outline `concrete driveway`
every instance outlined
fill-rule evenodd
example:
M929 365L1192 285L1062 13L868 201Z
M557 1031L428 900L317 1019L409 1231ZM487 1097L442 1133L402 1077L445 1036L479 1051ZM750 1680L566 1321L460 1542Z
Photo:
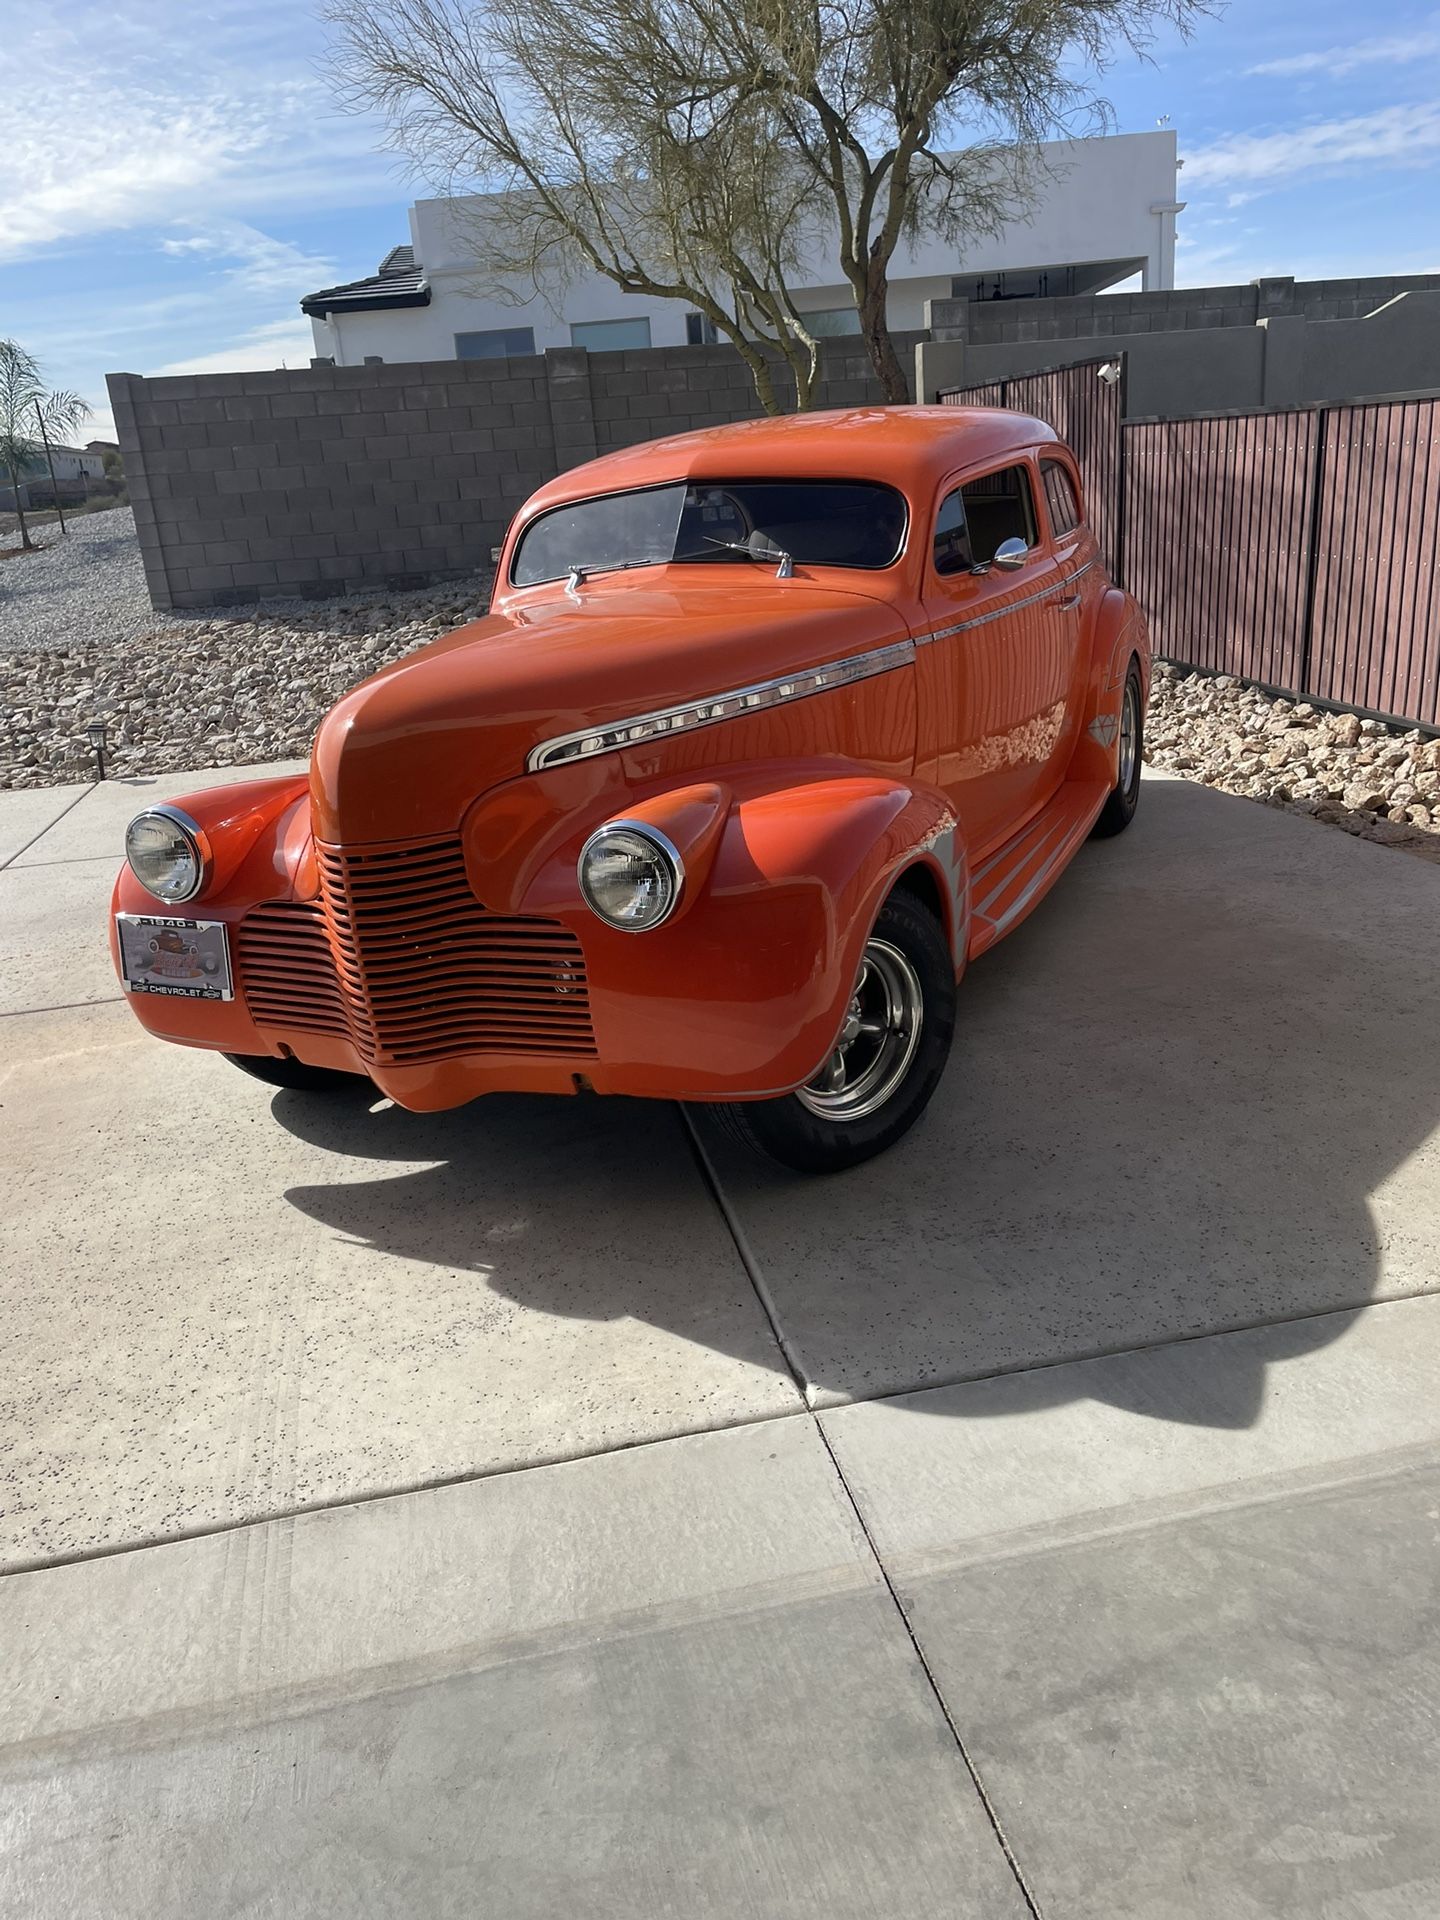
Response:
M218 1060L149 1042L120 1000L102 948L105 906L122 824L142 801L233 773L0 797L0 1108L8 1198L0 1224L1 1908L43 1915L335 1914L698 1915L1382 1916L1440 1911L1440 1828L1429 1783L1440 1710L1434 1619L1440 1512L1440 870L1190 784L1149 779L1134 831L1088 847L1040 912L966 979L955 1059L927 1122L894 1154L844 1179L812 1184L725 1153L701 1116L646 1104L497 1099L442 1117L268 1091Z

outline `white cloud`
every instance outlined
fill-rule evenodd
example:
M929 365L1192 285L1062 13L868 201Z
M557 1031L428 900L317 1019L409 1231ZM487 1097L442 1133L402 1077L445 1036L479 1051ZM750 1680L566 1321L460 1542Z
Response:
M1331 78L1344 77L1358 68L1371 65L1403 65L1440 56L1440 16L1406 34L1384 36L1264 62L1246 69L1247 74L1262 76L1301 77L1321 74Z
M255 207L312 209L390 197L396 191L393 164L374 155L375 130L338 114L324 86L292 45L278 58L273 43L283 30L295 38L296 10L285 0L218 0L201 11L180 0L104 4L104 0L74 0L60 21L39 11L37 23L19 27L0 49L0 259L24 259L62 242L186 218L204 222L242 217Z
M1230 134L1185 156L1184 186L1268 185L1300 175L1316 176L1366 167L1427 167L1440 158L1440 101L1388 108L1367 114L1310 123L1291 129L1261 134Z
M306 253L302 248L268 234L244 222L231 220L194 228L190 223L178 223L190 230L160 240L160 250L169 256L202 260L223 268L222 281L233 291L262 296L298 296L325 282L336 271L332 258Z
M165 364L152 370L155 375L161 376L274 370L283 366L306 367L314 353L313 336L309 322L298 316L294 319L275 320L254 328L227 346L199 355Z

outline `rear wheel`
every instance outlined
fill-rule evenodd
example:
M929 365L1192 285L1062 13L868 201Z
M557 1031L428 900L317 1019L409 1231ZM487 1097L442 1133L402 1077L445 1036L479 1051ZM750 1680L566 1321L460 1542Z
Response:
M1116 785L1108 796L1092 830L1093 837L1110 837L1124 830L1134 817L1139 798L1143 752L1143 729L1144 713L1139 665L1132 661L1126 680L1121 711Z
M349 1072L315 1067L288 1056L252 1056L228 1053L223 1056L242 1071L267 1084L291 1090L309 1092L338 1092L360 1088L368 1084L367 1077Z
M807 1086L780 1099L716 1106L710 1109L720 1130L780 1163L809 1173L838 1172L872 1157L897 1142L920 1117L943 1073L953 1037L956 988L954 966L945 940L932 914L904 891L893 894L882 910L867 944L836 1046Z

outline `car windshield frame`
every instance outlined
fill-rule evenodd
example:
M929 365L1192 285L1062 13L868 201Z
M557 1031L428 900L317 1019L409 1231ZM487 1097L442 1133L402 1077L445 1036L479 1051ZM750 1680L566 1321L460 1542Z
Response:
M885 561L813 559L798 551L789 556L797 567L820 567L870 573L885 572L897 566L906 554L913 515L908 497L901 488L887 481L859 476L818 476L800 473L791 475L684 477L600 493L558 503L538 514L519 531L509 561L506 584L518 590L563 582L576 567L583 578L660 566L690 566L712 564L761 566L773 572L787 550L778 544L745 552L717 541L713 551L676 554L674 547L691 492L768 487L785 488L860 489L889 496L900 507L894 549ZM674 491L680 498L670 534L670 553L603 564L577 559L531 580L517 577L524 548L534 532L557 515L611 501L635 501L647 495L660 495Z

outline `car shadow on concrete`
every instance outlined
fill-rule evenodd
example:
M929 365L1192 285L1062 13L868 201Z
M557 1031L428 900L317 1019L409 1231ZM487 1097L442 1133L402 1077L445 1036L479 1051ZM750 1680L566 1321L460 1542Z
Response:
M1144 810L1130 834L1088 846L1042 909L965 978L955 1056L927 1119L893 1152L845 1176L809 1181L748 1159L697 1125L706 1164L817 1405L1032 1369L1026 1394L1040 1407L1077 1390L1055 1363L1248 1326L1280 1324L1279 1351L1298 1355L1344 1333L1338 1310L1435 1286L1440 1214L1434 955L1440 948L1440 872L1297 819L1184 782L1147 782ZM573 1270L508 1263L486 1217L507 1194L543 1192L547 1180L632 1184L621 1233L645 1246L650 1110L643 1102L492 1099L460 1113L422 1116L280 1094L273 1112L295 1134L339 1154L434 1163L383 1182L300 1188L287 1197L306 1214L402 1257L486 1267L484 1283L536 1311L607 1319L656 1307L611 1258L605 1282L588 1283L581 1248ZM1259 1417L1265 1364L1237 1353L1233 1375L1199 1401L1136 1404L1155 1418L1243 1428ZM668 1326L688 1339L714 1338L717 1321L700 1287L663 1292ZM688 1205L710 1209L714 1199L698 1179Z

